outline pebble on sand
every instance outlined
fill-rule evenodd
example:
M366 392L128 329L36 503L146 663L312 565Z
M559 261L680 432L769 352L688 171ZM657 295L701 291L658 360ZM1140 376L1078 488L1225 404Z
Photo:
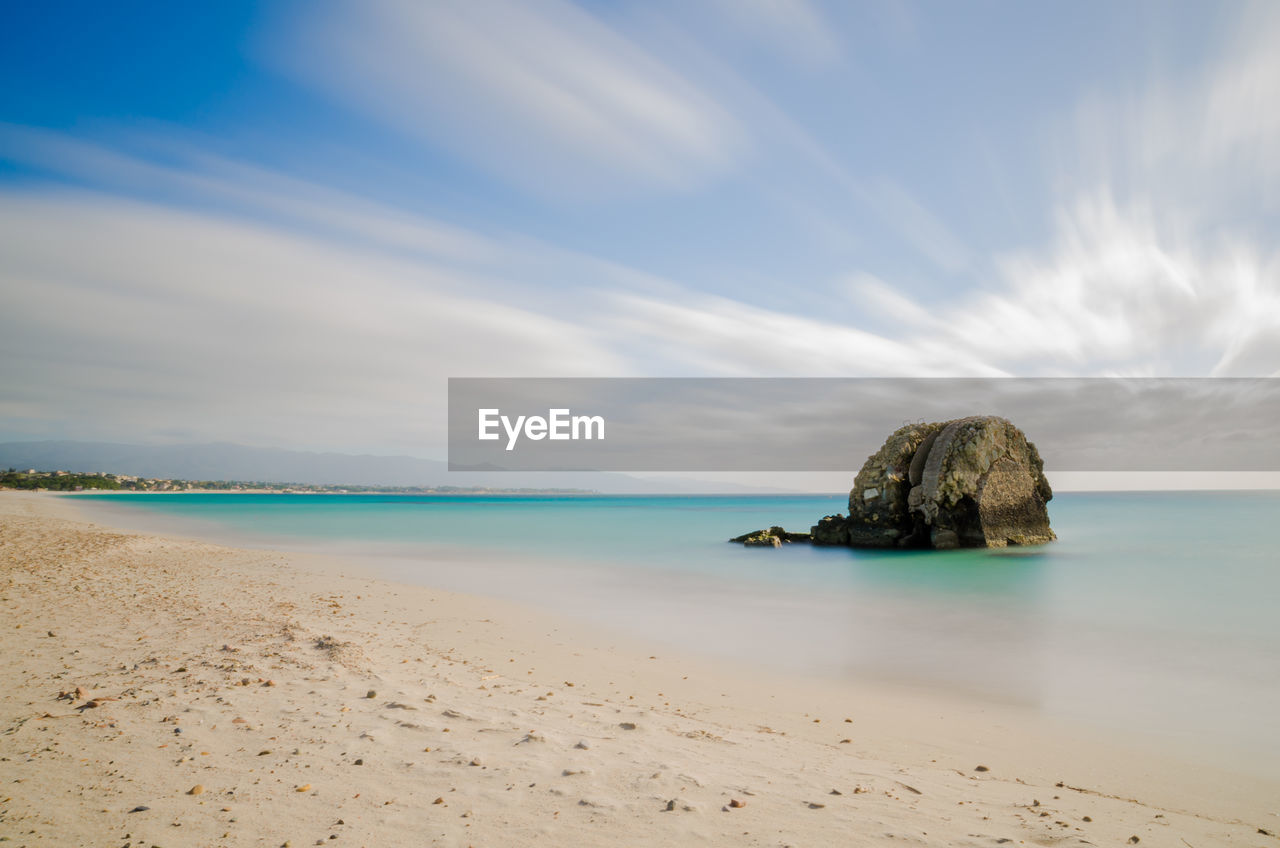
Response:
M190 788L186 794L191 795L199 795L204 793L204 787L200 784L196 784Z
M367 691L365 698L368 699L373 699L377 697L375 690L371 689Z
M746 802L738 799L731 799L729 802L729 806L732 808L742 808L746 806Z
M297 787L295 791L300 793L310 791L312 787L311 784L307 783Z

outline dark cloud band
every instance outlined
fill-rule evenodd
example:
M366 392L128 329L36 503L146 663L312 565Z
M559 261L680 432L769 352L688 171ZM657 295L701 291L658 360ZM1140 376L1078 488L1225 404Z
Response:
M855 471L889 433L908 422L947 420L972 415L998 415L1012 420L1038 445L1048 471L1280 471L1280 379L1213 378L913 379L657 379L456 379L449 379L449 461L451 470L762 471ZM605 438L550 438L546 422L559 415L600 417ZM513 426L499 439L479 439L481 420L501 415Z

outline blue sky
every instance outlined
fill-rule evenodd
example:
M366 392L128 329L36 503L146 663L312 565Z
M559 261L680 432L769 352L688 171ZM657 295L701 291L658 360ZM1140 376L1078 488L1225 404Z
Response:
M1275 5L1214 2L876 3L746 0L628 3L506 2L49 3L12 6L0 43L0 438L208 441L441 456L447 376L615 376L1276 375L1280 369L1280 52L1280 10Z

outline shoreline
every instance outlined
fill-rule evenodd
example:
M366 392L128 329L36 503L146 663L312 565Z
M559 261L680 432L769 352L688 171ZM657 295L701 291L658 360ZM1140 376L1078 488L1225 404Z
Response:
M1279 844L1280 816L1280 784L1116 744L1116 740L1015 708L886 686L789 676L687 656L518 604L371 578L349 559L222 546L170 536L119 532L86 521L78 506L51 494L0 492L5 656L0 753L8 783L0 833L18 844L131 842L137 844L315 844L407 845L433 841L520 845L551 839L563 844L804 843L913 844L1124 844L1133 836L1157 844ZM79 686L103 700L56 700Z

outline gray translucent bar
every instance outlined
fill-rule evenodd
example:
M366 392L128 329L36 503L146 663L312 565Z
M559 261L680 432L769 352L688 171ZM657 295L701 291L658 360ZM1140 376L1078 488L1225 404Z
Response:
M750 378L450 378L449 383L449 470L558 471L856 471L893 430L910 421L939 421L975 415L996 415L1011 419L1038 447L1048 471L1280 471L1280 378L1002 378L983 379ZM487 423L486 434L497 438L480 439L482 409Z

